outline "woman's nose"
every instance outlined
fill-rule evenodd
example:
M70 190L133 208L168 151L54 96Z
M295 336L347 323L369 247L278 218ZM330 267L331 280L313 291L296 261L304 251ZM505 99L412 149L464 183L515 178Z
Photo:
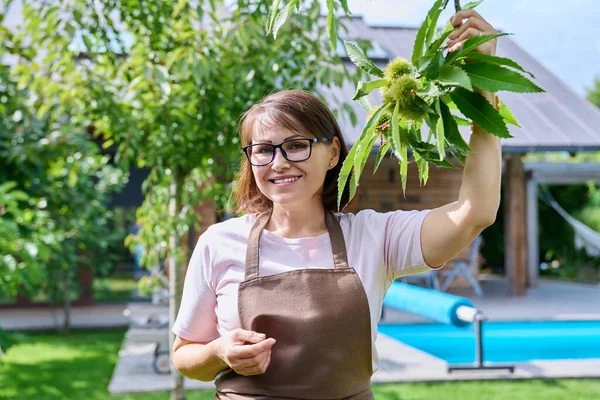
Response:
M288 161L283 155L282 149L278 148L280 149L275 149L275 153L274 158L272 162L272 168L276 170L279 170L286 166L290 166Z

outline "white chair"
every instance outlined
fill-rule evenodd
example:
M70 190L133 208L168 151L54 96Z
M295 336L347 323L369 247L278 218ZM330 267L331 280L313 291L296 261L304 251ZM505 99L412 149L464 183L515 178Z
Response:
M479 251L483 241L482 237L478 236L471 245L468 258L466 259L454 259L451 265L447 266L441 270L437 271L437 274L444 279L439 289L440 291L445 292L456 277L462 275L472 287L477 296L483 296L483 292L477 280L473 275L473 271L477 268L479 260Z
M413 283L419 281L424 282L428 288L431 288L435 290L440 291L440 287L437 274L439 272L436 270L432 270L417 274L405 276L400 278L399 281L405 283Z

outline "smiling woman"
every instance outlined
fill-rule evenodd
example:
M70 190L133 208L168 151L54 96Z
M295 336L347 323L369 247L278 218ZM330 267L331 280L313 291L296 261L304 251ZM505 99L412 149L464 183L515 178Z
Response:
M304 177L308 179L303 188L314 186L322 187L321 191L310 192L317 196L317 202L322 202L326 210L336 210L337 186L337 177L348 152L343 136L334 116L323 102L308 92L295 90L290 90L272 94L246 112L242 117L239 128L243 147L249 162L242 164L234 194L238 213L264 212L272 207L273 201L267 193L269 189L263 180L254 178L253 173L270 180ZM308 168L316 176L308 175L308 171L300 171L295 175L286 170L286 162L294 163L295 169ZM323 158L320 163L302 163L310 158ZM348 202L349 194L346 188L342 202L344 205ZM260 168L274 161L273 169ZM277 157L276 147L279 147L282 157ZM273 141L279 142L279 146L272 146ZM326 158L329 150L332 159ZM323 167L318 171L313 169L318 166ZM265 148L264 144L272 144ZM298 141L291 139L303 139Z
M177 337L173 349L173 364L186 376L202 380L216 379L218 399L284 398L295 399L318 398L373 399L369 380L380 363L374 343L383 300L388 287L397 277L427 269L420 244L421 225L429 211L397 211L385 214L366 209L355 214L337 213L338 177L348 150L337 122L325 103L307 91L286 90L268 96L248 110L241 118L239 128L244 155L235 193L238 210L243 216L213 225L201 236L192 256L185 282L181 308L173 330ZM342 207L347 204L349 196L347 186L342 197ZM350 329L353 335L340 335Z
M188 267L180 310L172 329L176 337L173 347L173 364L184 376L205 381L216 379L217 399L327 399L372 400L371 377L380 365L375 342L384 297L392 282L398 277L427 270L425 239L436 237L455 244L447 248L460 253L462 243L468 244L485 224L480 220L446 223L448 215L455 215L454 205L434 210L398 210L387 213L363 210L355 214L337 212L338 182L341 167L349 152L334 116L323 102L311 93L299 90L285 90L270 95L249 109L241 118L239 128L244 155L235 193L240 216L213 225L199 238ZM445 254L430 246L433 259L445 261ZM425 230L425 218L437 211L438 216L428 222L434 227ZM342 208L348 203L348 187L343 187Z

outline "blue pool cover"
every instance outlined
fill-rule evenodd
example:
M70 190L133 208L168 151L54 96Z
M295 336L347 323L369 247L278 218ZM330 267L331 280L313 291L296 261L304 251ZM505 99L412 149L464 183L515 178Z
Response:
M600 358L600 321L545 321L541 322L486 322L483 327L484 361L493 362L518 362L534 360L547 360ZM444 360L450 364L472 363L475 359L475 343L474 326L464 327L457 327L445 324L420 324L382 325L378 327L380 332Z

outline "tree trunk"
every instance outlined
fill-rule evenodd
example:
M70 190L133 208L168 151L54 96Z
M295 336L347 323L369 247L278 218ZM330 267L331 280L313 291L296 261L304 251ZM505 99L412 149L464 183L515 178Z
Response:
M178 237L177 231L172 231L169 237L169 253L168 261L169 269L169 312L170 316L169 327L169 349L172 349L175 336L171 329L175 321L179 308L182 296L183 280L182 272L184 266L178 262L177 253L178 246L181 246L181 238ZM183 171L179 168L174 168L174 178L170 188L169 217L176 224L177 219L182 207L181 200L181 193L184 177ZM171 400L185 400L185 394L183 380L183 376L175 369L171 362L172 389Z
M64 318L63 325L60 333L66 334L70 333L71 317L70 290L69 279L69 275L68 270L62 270L60 276L61 276L62 296L62 302Z

